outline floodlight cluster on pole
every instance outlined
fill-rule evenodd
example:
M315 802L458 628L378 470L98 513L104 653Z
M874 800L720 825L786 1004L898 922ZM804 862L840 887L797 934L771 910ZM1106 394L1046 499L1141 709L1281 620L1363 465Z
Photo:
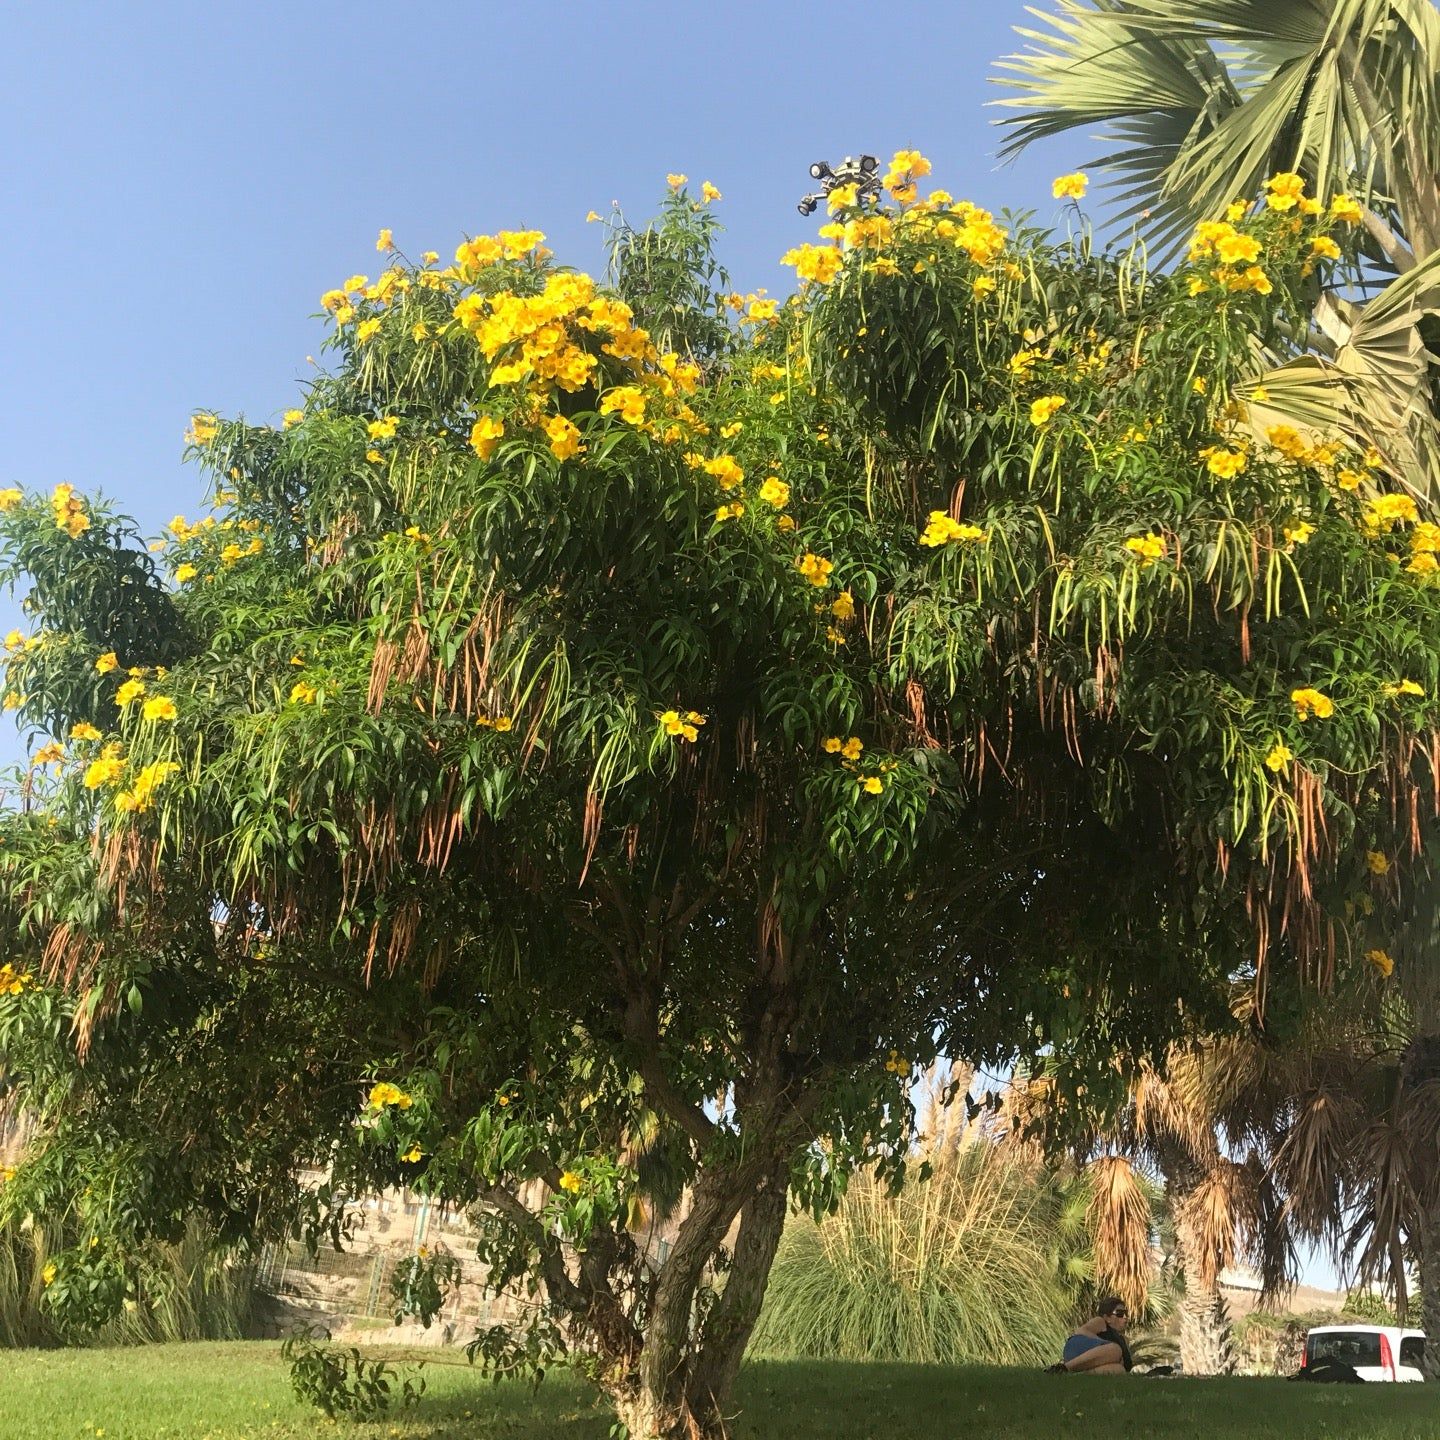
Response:
M820 189L805 196L797 207L801 215L807 216L813 213L835 187L845 185L856 185L858 201L879 199L881 189L878 158L872 155L861 155L858 159L847 155L838 166L833 167L826 161L817 161L809 167L812 178L820 182Z

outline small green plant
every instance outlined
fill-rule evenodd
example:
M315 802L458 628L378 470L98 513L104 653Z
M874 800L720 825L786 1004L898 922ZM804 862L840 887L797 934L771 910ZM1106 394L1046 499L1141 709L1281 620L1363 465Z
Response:
M428 1329L441 1307L447 1290L460 1280L461 1266L452 1256L442 1253L430 1253L423 1246L419 1252L397 1263L391 1278L391 1287L395 1311L395 1325L401 1325L407 1315L414 1316Z
M289 1365L292 1386L299 1398L321 1410L329 1418L373 1419L387 1412L392 1402L394 1382L399 1381L398 1398L403 1409L415 1405L425 1390L424 1377L398 1374L391 1364L381 1359L367 1360L357 1346L346 1350L331 1350L327 1332L306 1326L293 1334L282 1344L282 1354Z

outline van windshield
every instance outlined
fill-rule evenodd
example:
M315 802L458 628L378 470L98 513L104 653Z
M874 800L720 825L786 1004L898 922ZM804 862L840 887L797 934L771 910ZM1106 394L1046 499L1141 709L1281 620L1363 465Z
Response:
M1322 1361L1338 1362L1355 1367L1377 1367L1381 1364L1380 1337L1377 1332L1347 1332L1324 1331L1310 1334L1307 1340L1307 1363L1313 1365Z

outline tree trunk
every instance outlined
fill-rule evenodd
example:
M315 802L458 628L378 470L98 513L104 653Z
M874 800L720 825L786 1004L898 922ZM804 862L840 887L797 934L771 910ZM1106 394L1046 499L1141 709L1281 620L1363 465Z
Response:
M1192 1286L1187 1279L1181 1310L1180 1354L1184 1373L1195 1375L1228 1375L1236 1372L1237 1360L1228 1308L1217 1287L1208 1290L1197 1284Z
M608 1387L619 1419L626 1425L631 1440L721 1440L725 1432L719 1418L729 1387L720 1368L707 1377L706 1401L699 1416L691 1409L692 1383L701 1366L692 1346L695 1300L706 1268L738 1213L756 1209L745 1248L747 1275L764 1259L759 1280L760 1294L773 1256L773 1242L766 1256L762 1238L769 1205L754 1206L756 1188L774 1169L751 1159L733 1171L703 1173L693 1192L691 1206L659 1278L638 1363L626 1366ZM755 1316L745 1322L744 1294L749 1286L743 1285L730 1306L718 1301L711 1319L720 1323L715 1356L726 1360L736 1334L741 1352ZM780 1219L783 1224L784 1188L779 1197Z
M734 1253L724 1291L705 1323L701 1347L687 1387L691 1414L716 1433L723 1433L724 1414L749 1338L757 1321L785 1220L789 1167L782 1161L764 1178L743 1209Z
M1180 1356L1183 1372L1188 1375L1233 1374L1238 1366L1228 1309L1216 1283L1205 1285L1200 1273L1201 1267L1194 1258L1195 1243L1187 1237L1183 1223L1178 1225L1175 1259L1182 1275L1183 1295L1179 1309L1180 1327Z
M1419 1241L1420 1324L1427 1336L1422 1367L1427 1381L1440 1383L1440 1204L1432 1204L1426 1212Z

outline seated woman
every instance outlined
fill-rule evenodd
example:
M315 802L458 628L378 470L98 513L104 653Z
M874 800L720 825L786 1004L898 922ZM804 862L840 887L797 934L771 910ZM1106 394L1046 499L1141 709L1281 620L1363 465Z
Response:
M1124 1336L1128 1321L1128 1311L1124 1302L1116 1297L1107 1297L1098 1304L1095 1315L1077 1329L1065 1343L1062 1361L1048 1368L1055 1373L1122 1374L1132 1369L1133 1361Z

